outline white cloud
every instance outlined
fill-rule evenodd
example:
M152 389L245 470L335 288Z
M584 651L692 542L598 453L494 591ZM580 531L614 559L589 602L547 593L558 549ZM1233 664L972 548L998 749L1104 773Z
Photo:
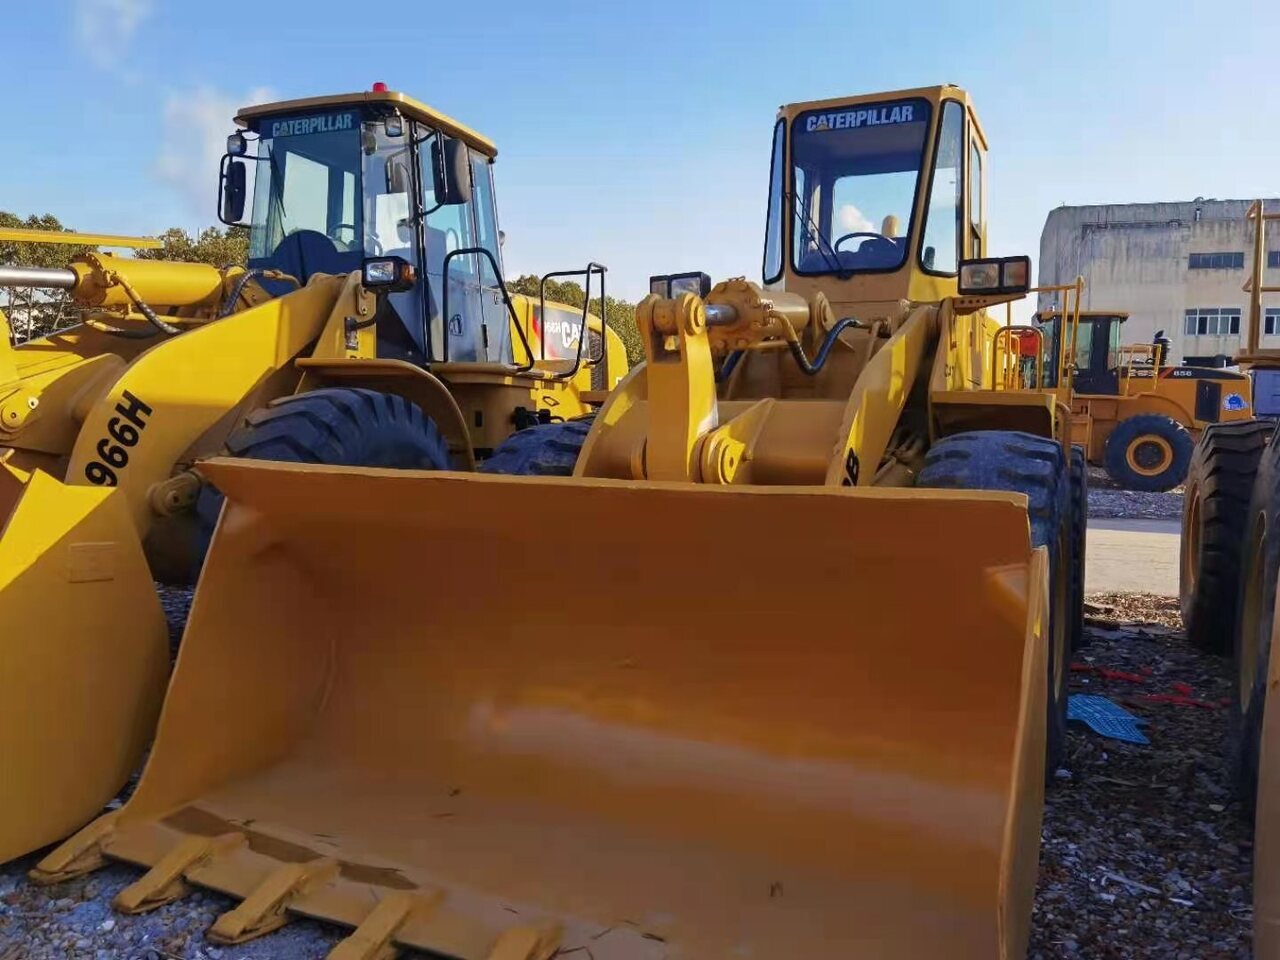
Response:
M837 215L838 223L843 233L864 232L875 232L875 227L859 208L852 204L845 203L839 207Z
M256 89L241 97L233 97L208 86L192 90L171 92L166 99L161 127L163 134L155 167L158 178L178 190L198 216L211 221L216 212L216 181L219 161L225 151L226 137L234 130L233 117L241 106L271 101L274 95L267 89Z
M99 67L107 68L121 65L127 56L130 43L144 19L153 11L153 0L74 0L72 15L73 36L78 47Z

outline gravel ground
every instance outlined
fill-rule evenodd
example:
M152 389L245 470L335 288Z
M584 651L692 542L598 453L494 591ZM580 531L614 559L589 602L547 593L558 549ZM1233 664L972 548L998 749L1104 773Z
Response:
M1183 487L1179 486L1171 491L1155 493L1120 489L1109 477L1103 469L1090 466L1089 471L1089 514L1090 518L1164 519L1181 520L1183 500Z
M1176 602L1164 598L1102 595L1090 597L1089 646L1081 652L1072 675L1072 691L1106 694L1150 721L1144 728L1152 744L1142 747L1106 740L1072 724L1066 762L1047 798L1030 959L1063 957L1210 960L1250 957L1250 830L1231 794L1223 749L1227 717L1219 702L1230 694L1223 663L1194 651L1182 640ZM146 915L129 917L112 913L109 900L139 872L118 865L52 888L36 888L24 878L37 855L0 867L0 960L71 958L149 960L320 960L343 934L335 928L300 920L265 938L237 947L218 948L204 940L204 931L233 901L210 893L198 893ZM189 600L182 591L167 591L163 599L176 633ZM1168 693L1204 702L1210 706L1177 705L1146 699ZM1142 682L1101 676L1099 669L1125 672Z
M1196 651L1183 641L1176 600L1134 595L1096 595L1089 598L1090 646L1081 651L1071 681L1072 692L1106 695L1148 721L1143 728L1152 744L1138 746L1101 738L1079 724L1070 725L1067 762L1048 795L1030 957L1151 958L1210 960L1251 957L1251 827L1232 795L1224 750L1228 712L1221 704L1231 693L1224 662ZM1204 705L1175 704L1147 699L1167 694ZM1127 673L1130 679L1100 675L1098 668Z

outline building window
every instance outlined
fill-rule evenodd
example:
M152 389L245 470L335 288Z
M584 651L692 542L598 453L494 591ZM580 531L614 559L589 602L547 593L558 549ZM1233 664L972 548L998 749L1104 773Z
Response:
M1212 252L1210 253L1192 253L1189 257L1189 269L1243 269L1244 263L1244 252Z
M1276 250L1274 251L1269 251L1267 255L1267 268L1280 268L1280 250Z
M1280 334L1280 308L1266 308L1264 316L1264 334L1269 335L1273 335Z
M1185 320L1184 333L1188 336L1238 336L1240 332L1241 308L1231 308L1212 307L1185 310ZM1280 325L1280 318L1276 322Z

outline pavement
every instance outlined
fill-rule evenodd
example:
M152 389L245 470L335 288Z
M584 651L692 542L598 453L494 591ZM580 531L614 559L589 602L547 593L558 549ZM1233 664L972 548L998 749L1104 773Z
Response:
M1178 596L1180 522L1175 520L1113 519L1090 519L1088 526L1085 583L1086 593L1143 593L1172 597Z

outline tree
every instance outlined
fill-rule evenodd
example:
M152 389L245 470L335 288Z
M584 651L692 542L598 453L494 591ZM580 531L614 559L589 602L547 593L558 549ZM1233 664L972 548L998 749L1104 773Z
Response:
M244 266L247 260L249 237L248 229L241 227L230 227L224 231L216 227L210 227L201 231L194 238L183 229L175 227L162 232L159 237L163 244L160 249L138 251L136 256L140 259L206 263L217 267Z
M18 341L42 336L64 325L72 313L66 291L0 287L0 307L10 319L13 338ZM76 257L96 249L87 245L31 243L27 242L0 242L0 265L51 268L64 268ZM31 215L24 219L8 211L0 211L0 227L43 230L62 232L68 231L55 216L48 214L41 216Z
M635 320L635 304L608 295L605 305L605 320L608 326L616 332L622 341L630 364L635 364L644 360L644 350ZM563 281L551 279L546 284L546 300L581 308L585 294L582 286L574 280ZM532 275L522 275L507 284L510 293L524 295L536 300L539 295L539 277ZM599 312L599 295L592 295L591 310Z

